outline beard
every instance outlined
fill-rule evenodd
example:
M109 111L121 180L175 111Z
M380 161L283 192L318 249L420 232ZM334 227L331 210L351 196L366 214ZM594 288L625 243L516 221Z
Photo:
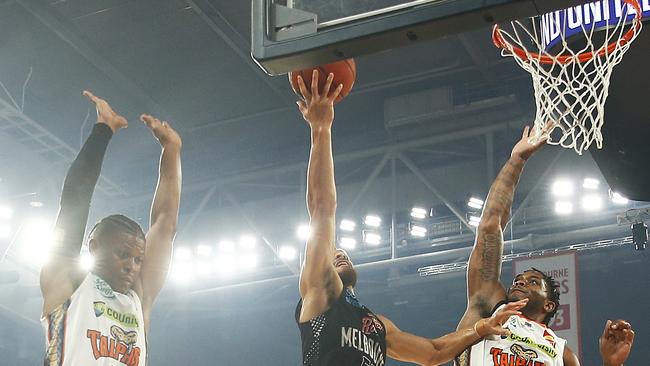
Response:
M357 274L355 269L351 268L345 268L337 272L345 288L346 287L354 287L356 286L357 278Z

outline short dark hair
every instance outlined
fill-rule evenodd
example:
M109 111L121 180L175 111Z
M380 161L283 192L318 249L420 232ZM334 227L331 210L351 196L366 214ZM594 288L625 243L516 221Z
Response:
M131 234L143 239L145 238L144 232L140 225L135 221L122 214L116 214L105 217L95 224L90 232L89 237L96 238L105 238L107 235L119 232Z
M555 306L554 310L546 314L546 316L544 319L544 324L548 325L558 310L560 303L560 286L559 282L552 277L537 268L532 267L527 271L534 271L539 273L542 275L542 279L546 282L547 294L548 300L554 302Z

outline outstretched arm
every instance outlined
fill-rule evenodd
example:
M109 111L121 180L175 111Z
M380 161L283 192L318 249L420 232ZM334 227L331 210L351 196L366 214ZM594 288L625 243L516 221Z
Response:
M182 142L180 137L170 124L148 115L142 115L140 118L152 132L154 136L160 143L162 149L160 160L158 181L152 204L150 216L150 226L146 236L147 241L145 255L140 276L141 280L140 289L136 287L136 291L140 290L146 319L153 303L163 286L170 266L173 242L176 232L180 201L182 177L181 168L181 152Z
M502 308L491 317L480 319L468 327L435 339L429 339L413 335L402 331L385 317L380 317L386 328L387 353L389 357L401 361L414 363L427 366L438 365L451 361L457 355L487 335L507 335L509 331L502 326L511 315L520 314L519 310L529 301L525 299L520 301L511 303Z
M505 289L500 282L501 266L501 260L503 253L503 229L507 223L513 200L515 189L526 162L533 154L545 144L546 139L534 144L529 143L529 127L525 127L521 140L513 148L510 158L500 172L491 186L478 229L474 246L470 256L467 275L468 307L459 325L459 329L465 328L482 317L486 317L497 303L505 299Z
M333 103L341 90L340 86L330 93L333 75L329 75L321 96L318 87L318 71L313 71L311 89L307 90L303 80L299 77L298 82L304 100L298 102L299 109L311 130L311 148L308 168L307 191L307 206L310 217L311 234L307 242L305 259L300 278L300 292L303 303L300 317L300 321L306 321L326 310L330 304L343 290L343 285L333 266L334 255L336 196L332 150L332 125L334 117Z
M82 148L73 162L65 178L55 230L55 240L50 261L43 266L40 276L40 286L44 300L43 315L47 315L58 306L67 300L78 286L83 274L79 269L78 261L80 249L83 243L92 195L99 177L105 153L112 136L118 129L127 127L126 119L114 112L107 102L85 90L84 95L90 99L95 104L97 112L97 122Z

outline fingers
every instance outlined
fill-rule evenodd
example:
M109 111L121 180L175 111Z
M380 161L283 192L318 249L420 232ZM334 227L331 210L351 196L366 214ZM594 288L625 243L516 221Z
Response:
M343 84L339 84L335 90L333 91L329 97L329 101L332 102L336 100L342 91L343 87Z
M312 94L308 91L303 79L301 75L298 75L297 80L298 78L298 84L300 92L304 99L307 100L311 99Z
M518 310L524 307L528 303L528 299L526 298L520 300L519 301L513 302L508 303L504 308L504 310Z
M334 77L334 74L330 72L323 87L322 94L324 96L328 96L330 93L330 88L331 88Z
M626 329L624 330L625 338L625 343L632 345L634 341L635 333L632 329Z
M607 338L609 334L611 325L612 325L612 321L611 320L607 320L603 331L602 338Z
M140 120L145 123L145 124L148 128L153 129L159 126L160 125L165 125L163 124L167 122L161 123L161 121L160 120L150 115L146 114L142 114L140 117Z
M527 127L526 125L522 134L522 139L525 139L529 137L529 134L530 128L527 124Z
M316 69L314 69L312 73L311 91L311 95L316 98L320 97L319 96L318 85L318 70Z
M298 106L299 110L303 115L307 113L307 106L305 101L301 100L299 101L296 102L296 103Z
M94 103L96 103L100 101L101 99L96 96L91 92L87 90L84 90L82 94L88 98L88 99Z

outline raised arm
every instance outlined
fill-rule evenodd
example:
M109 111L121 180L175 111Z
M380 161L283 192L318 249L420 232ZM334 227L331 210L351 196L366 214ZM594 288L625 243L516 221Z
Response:
M503 229L507 223L513 200L515 189L526 162L535 152L545 144L546 140L542 140L535 144L528 143L530 127L526 127L519 142L514 146L510 158L497 176L490 189L478 229L474 246L470 256L467 274L467 290L468 302L467 309L457 329L462 329L482 318L490 315L489 313L498 302L504 300L506 296L505 290L500 281L501 267L501 260L503 253Z
M340 92L341 85L330 93L333 75L329 76L320 96L318 86L318 74L315 70L312 79L311 90L307 90L303 80L299 76L298 81L304 100L298 102L299 109L311 130L311 148L308 168L307 191L307 206L310 217L311 234L307 241L305 258L300 277L300 292L303 303L300 317L301 321L306 321L325 311L334 299L342 293L343 285L334 268L333 262L335 253L335 226L336 194L332 148L332 125L334 117L333 103Z
M171 261L173 242L176 232L180 201L182 176L181 171L181 152L182 142L180 137L168 122L163 122L149 115L142 115L140 118L152 132L154 136L159 142L162 148L160 160L158 181L152 204L150 216L150 226L146 236L146 248L140 276L141 281L139 290L136 286L136 291L140 290L145 315L147 319L149 310L165 282Z
M65 178L55 230L55 240L50 259L43 267L40 274L40 287L44 299L43 310L43 315L47 315L70 297L82 279L83 274L80 270L78 260L84 237L92 195L100 174L102 164L107 147L113 135L118 129L127 127L126 119L114 112L107 102L85 90L84 95L95 104L97 112L97 122L94 126L92 131L69 169Z
M525 299L507 305L488 318L482 318L468 327L435 339L429 339L413 335L402 331L385 317L380 317L386 328L387 353L389 357L405 362L409 362L427 366L438 365L451 361L458 354L487 335L507 335L509 331L501 326L511 315L520 314L519 310L529 301Z

